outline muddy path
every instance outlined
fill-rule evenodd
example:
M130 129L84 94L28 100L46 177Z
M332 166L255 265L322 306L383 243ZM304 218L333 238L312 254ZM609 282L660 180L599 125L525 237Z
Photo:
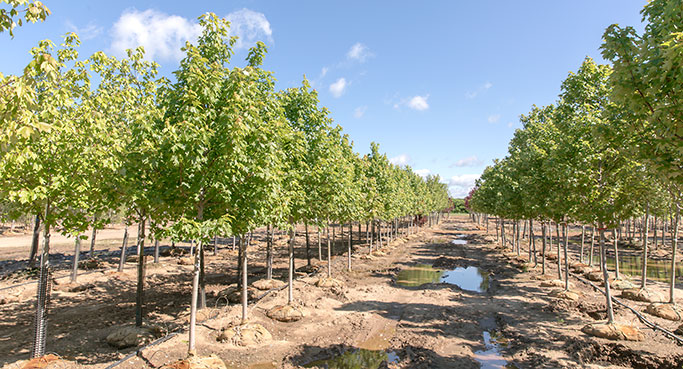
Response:
M644 328L633 314L622 308L616 310L617 320L641 327L646 337L645 342L616 342L590 337L579 331L585 324L604 318L604 296L575 279L571 281L583 297L578 301L558 300L547 295L553 289L540 286L540 268L518 262L501 250L485 232L464 217L452 217L440 225L395 242L378 255L367 258L368 247L355 244L352 273L346 271L346 256L341 254L333 259L333 277L341 282L340 287L316 288L317 274L303 275L294 284L294 302L304 310L305 317L298 322L282 323L267 318L266 311L287 301L286 290L270 293L256 304L250 304L250 322L261 323L273 336L268 343L250 347L240 347L215 340L222 329L238 322L241 307L224 303L213 294L232 282L235 255L226 249L209 261L209 305L197 330L197 348L200 355L217 354L232 368L291 368L309 366L348 368L491 368L506 366L510 368L574 368L578 367L639 368L679 368L683 362L683 350L659 333ZM95 286L82 292L57 292L56 306L49 331L48 351L55 351L71 362L70 366L107 367L136 349L115 350L107 345L105 338L112 328L130 323L134 288L134 271L118 274L97 273L81 282ZM180 333L162 343L141 350L139 354L119 364L117 368L157 367L186 355L187 333L183 331L189 299L190 266L178 265L170 260L149 270L149 322ZM31 299L27 298L24 302L1 306L0 362L11 362L23 358L29 350ZM261 248L256 243L249 283L263 277ZM285 266L280 252L275 274L276 278L284 279ZM652 318L659 324L675 331L679 323ZM305 264L303 248L298 247L297 266ZM557 275L553 264L548 262L546 274ZM640 311L645 305L632 304Z

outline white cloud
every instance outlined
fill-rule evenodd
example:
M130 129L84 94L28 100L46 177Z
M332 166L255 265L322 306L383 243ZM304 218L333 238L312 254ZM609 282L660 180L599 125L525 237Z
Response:
M393 165L403 166L408 164L411 160L411 158L406 154L402 154L395 157L393 157L389 159L390 163L395 164Z
M468 167L479 166L483 164L483 161L479 159L476 155L474 155L459 160L449 166L452 167Z
M79 27L67 20L65 23L68 29L77 34L81 40L88 40L93 39L97 37L102 33L103 29L102 27L91 21L84 27Z
M126 49L133 49L143 45L145 49L147 58L154 60L179 60L184 56L180 49L184 46L186 41L194 42L201 33L201 26L194 20L175 15L170 15L151 9L140 11L132 9L123 12L112 28L113 39L110 49L115 55L124 56ZM264 14L247 9L243 9L228 14L225 18L231 22L230 34L239 37L235 45L235 49L245 48L253 46L257 40L272 41L272 30L269 23Z
M266 40L272 42L272 30L269 22L263 13L257 12L246 8L230 13L225 17L230 23L230 34L239 37L235 45L235 49L247 48L251 47L258 41L262 41Z
M363 117L367 109L367 106L360 106L355 109L353 114L354 118L358 119Z
M419 170L415 170L414 173L417 174L422 177L426 177L431 174L431 171L428 169L421 169Z
M351 47L347 53L347 59L352 60L358 61L361 63L365 62L369 57L374 56L365 45L359 42Z
M334 97L338 98L344 93L347 86L347 82L345 78L341 77L343 78L340 78L329 86L329 90Z
M496 123L500 120L501 116L500 114L492 114L494 115L489 115L487 120L488 120L489 123Z
M458 175L451 177L448 183L449 188L449 192L451 196L457 198L461 198L465 197L474 186L475 182L480 176L479 174L466 174L462 175Z
M323 67L321 71L320 78L321 78L325 77L327 73L329 70L329 68L327 67Z
M195 41L202 29L198 24L176 15L170 15L150 9L143 11L133 10L125 10L113 27L113 40L111 48L114 53L120 56L125 55L125 50L143 46L149 59L160 60L178 60L182 58L183 54L180 49L187 41Z
M407 103L407 106L415 110L422 111L426 110L430 107L429 106L427 102L429 95L424 95L426 96L415 96L411 98L410 99Z
M480 94L486 91L492 87L493 87L493 83L487 82L486 83L477 88L475 91L472 91L466 92L465 96L469 99L473 99L475 98Z

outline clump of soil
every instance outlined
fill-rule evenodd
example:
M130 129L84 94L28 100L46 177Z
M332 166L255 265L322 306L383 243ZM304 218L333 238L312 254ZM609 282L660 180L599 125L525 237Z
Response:
M162 366L161 369L227 369L226 365L217 355L211 355L207 357L190 356L188 359L179 360L170 364Z
M663 296L659 293L648 289L633 288L623 290L620 297L630 300L635 301L655 303L658 302L663 302L664 300Z
M284 282L279 280L273 279L262 279L252 283L252 286L260 290L264 290L278 289L283 287L288 284Z
M236 346L253 346L262 344L272 340L272 336L265 327L257 323L248 323L244 324L225 327L218 336L217 341L230 343Z
M650 314L655 316L669 320L675 321L679 321L683 319L683 310L679 307L672 304L666 303L653 303L648 305L645 311Z
M277 320L281 322L292 322L300 320L304 317L304 312L299 307L288 304L284 305L277 306L267 311L266 315L270 318Z
M644 339L644 335L640 331L640 330L632 326L616 324L594 323L586 325L582 329L582 331L587 334L598 337L613 340L618 340L641 341Z

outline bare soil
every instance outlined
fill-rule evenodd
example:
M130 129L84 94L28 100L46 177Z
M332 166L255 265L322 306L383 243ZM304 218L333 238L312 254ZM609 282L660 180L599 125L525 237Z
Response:
M380 367L399 368L480 368L481 351L487 350L482 331L495 332L502 357L513 368L680 368L683 363L683 349L661 333L646 328L627 308L614 307L618 323L638 326L646 338L642 342L612 341L591 337L580 331L583 326L605 318L603 295L578 279L572 279L574 290L582 295L578 301L561 300L548 296L554 288L541 286L540 267L510 258L485 231L462 216L452 217L438 225L397 241L385 249L386 255L369 258L356 257L368 254L367 244L354 244L353 272L346 271L346 244L337 243L332 276L343 283L341 287L319 288L314 283L327 272L300 275L294 284L294 300L306 316L297 322L282 323L268 318L265 311L287 302L287 290L273 291L249 307L250 322L262 324L273 336L273 341L252 347L239 347L216 340L224 327L238 322L241 308L216 297L217 293L235 281L236 255L228 245L221 245L217 256L207 256L208 309L202 312L204 319L197 328L197 349L199 355L217 354L232 368L295 368L342 353L361 349L390 352L398 358ZM106 344L106 336L115 328L134 323L135 271L131 263L123 273L114 273L116 255L114 245L111 250L100 254L105 268L79 276L79 285L88 287L79 292L68 292L63 278L54 288L49 317L47 349L62 357L66 368L82 367L105 368L134 352L135 348L117 350ZM186 320L190 302L191 266L178 264L178 258L163 257L160 263L148 265L146 292L146 323L176 334L118 364L117 369L157 367L185 357L187 350ZM9 302L0 306L0 362L7 368L18 368L30 353L35 285L28 283L33 277L27 274L13 273L0 282L0 297L11 297ZM488 290L479 294L448 283L431 283L416 287L404 287L395 283L399 270L419 264L437 265L442 269L473 266L489 274ZM249 273L250 284L264 276L265 245L258 233L250 250ZM276 250L275 278L286 280L285 237L279 236ZM297 239L296 267L305 266L305 239L300 229ZM680 323L649 316L650 320L674 331ZM325 261L318 261L316 234L311 234L315 266L324 266ZM648 287L666 294L666 285L654 282ZM624 301L639 311L645 311L646 303ZM548 261L546 273L556 277L557 272L553 263ZM463 234L468 244L458 245L449 242Z

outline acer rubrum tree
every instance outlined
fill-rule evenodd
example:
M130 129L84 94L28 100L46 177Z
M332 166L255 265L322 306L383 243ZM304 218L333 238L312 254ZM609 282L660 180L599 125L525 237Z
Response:
M629 26L624 27L614 24L607 28L603 36L602 54L607 60L612 61L614 72L609 79L614 86L613 99L626 108L634 116L625 123L633 137L638 137L638 143L634 148L638 159L643 161L661 181L671 197L675 215L672 227L672 254L669 302L674 305L675 256L677 252L681 202L683 198L683 109L678 102L683 98L680 83L683 76L680 66L683 50L680 46L683 36L680 31L681 17L679 1L652 0L642 9L643 21L646 25L642 34L638 34L635 28Z
M236 37L228 37L228 22L210 13L198 18L203 30L196 44L187 43L183 50L186 54L175 74L177 80L167 92L162 104L165 110L160 148L164 169L161 179L157 181L165 195L163 199L167 219L175 221L171 231L175 237L197 240L191 305L189 353L195 354L195 327L197 306L204 306L203 285L204 254L203 245L216 234L224 234L228 229L234 234L239 234L242 253L242 324L247 323L247 255L245 235L267 218L265 213L274 202L281 172L279 146L279 130L283 129L283 118L273 95L273 82L271 74L259 69L266 51L263 42L250 49L247 67L228 69L227 64L232 54L232 46L236 41Z
M23 105L2 105L3 117L2 151L0 155L0 181L2 185L0 196L14 205L15 209L30 214L38 214L43 225L43 244L40 256L40 270L36 306L34 341L31 357L39 357L45 355L45 346L51 269L49 261L51 231L57 229L64 234L76 236L85 230L91 216L83 210L101 205L99 175L114 176L116 166L111 157L106 144L110 144L107 125L102 121L90 116L88 103L91 97L90 76L86 62L79 59L77 48L79 41L75 34L70 33L65 36L64 42L58 50L51 41L42 41L32 51L33 59L25 69L22 78L32 89L31 97Z

